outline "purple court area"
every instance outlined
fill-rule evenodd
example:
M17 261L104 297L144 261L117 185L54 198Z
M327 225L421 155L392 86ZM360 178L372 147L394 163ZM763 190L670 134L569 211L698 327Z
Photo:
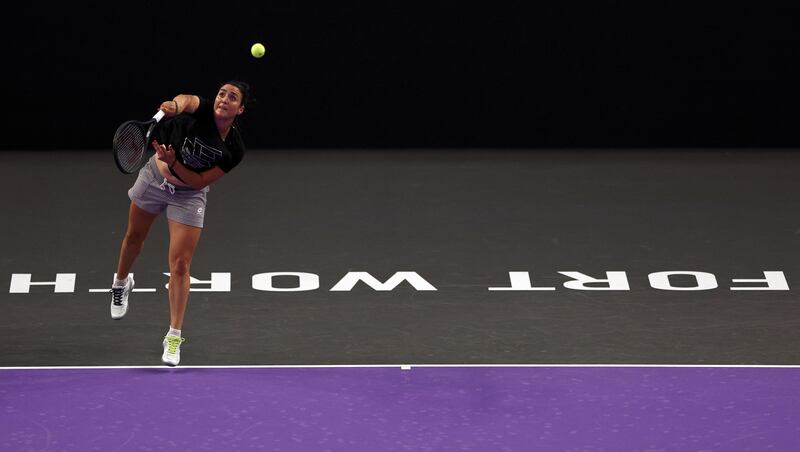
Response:
M794 450L800 445L800 368L539 367L416 367L406 371L394 366L356 368L188 368L0 370L0 449L7 450L293 450Z

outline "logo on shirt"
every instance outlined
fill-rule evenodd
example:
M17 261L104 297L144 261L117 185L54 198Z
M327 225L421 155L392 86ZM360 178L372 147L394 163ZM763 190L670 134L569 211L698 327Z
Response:
M202 168L212 168L223 156L223 152L202 142L198 137L191 141L187 136L181 148L181 153L183 160L189 167L197 169Z

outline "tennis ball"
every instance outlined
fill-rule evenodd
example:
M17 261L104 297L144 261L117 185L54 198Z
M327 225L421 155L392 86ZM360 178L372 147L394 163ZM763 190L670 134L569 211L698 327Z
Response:
M253 57L257 58L261 58L265 53L265 48L263 44L259 43L256 43L251 46L251 53Z

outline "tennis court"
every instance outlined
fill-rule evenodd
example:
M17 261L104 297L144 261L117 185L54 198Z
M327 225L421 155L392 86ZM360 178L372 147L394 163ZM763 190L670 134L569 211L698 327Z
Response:
M795 294L800 196L792 188L797 156L789 152L701 151L635 153L622 151L491 152L441 150L424 152L257 152L209 192L207 224L191 269L193 279L180 366L171 369L160 364L162 336L169 319L166 298L166 221L158 219L134 268L137 284L127 316L117 321L109 319L109 288L126 219L127 190L134 177L116 173L111 155L101 152L0 154L0 192L15 214L0 225L5 247L0 267L6 285L0 305L3 341L0 351L3 448L10 450L149 450L168 446L183 449L464 449L524 449L532 442L546 449L791 449L797 436L798 308ZM49 184L27 184L26 167L50 175Z

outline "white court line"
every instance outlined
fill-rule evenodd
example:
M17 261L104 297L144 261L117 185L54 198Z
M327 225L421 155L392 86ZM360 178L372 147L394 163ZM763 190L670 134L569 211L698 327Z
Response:
M0 371L7 370L72 370L95 369L162 369L169 370L192 369L349 369L372 368L399 368L403 370L410 370L414 368L731 368L738 369L742 368L771 369L783 368L792 369L800 369L800 365L705 365L683 364L382 364L372 365L366 364L364 365L187 365L172 367L163 365L145 366L35 366L13 367L0 367Z

